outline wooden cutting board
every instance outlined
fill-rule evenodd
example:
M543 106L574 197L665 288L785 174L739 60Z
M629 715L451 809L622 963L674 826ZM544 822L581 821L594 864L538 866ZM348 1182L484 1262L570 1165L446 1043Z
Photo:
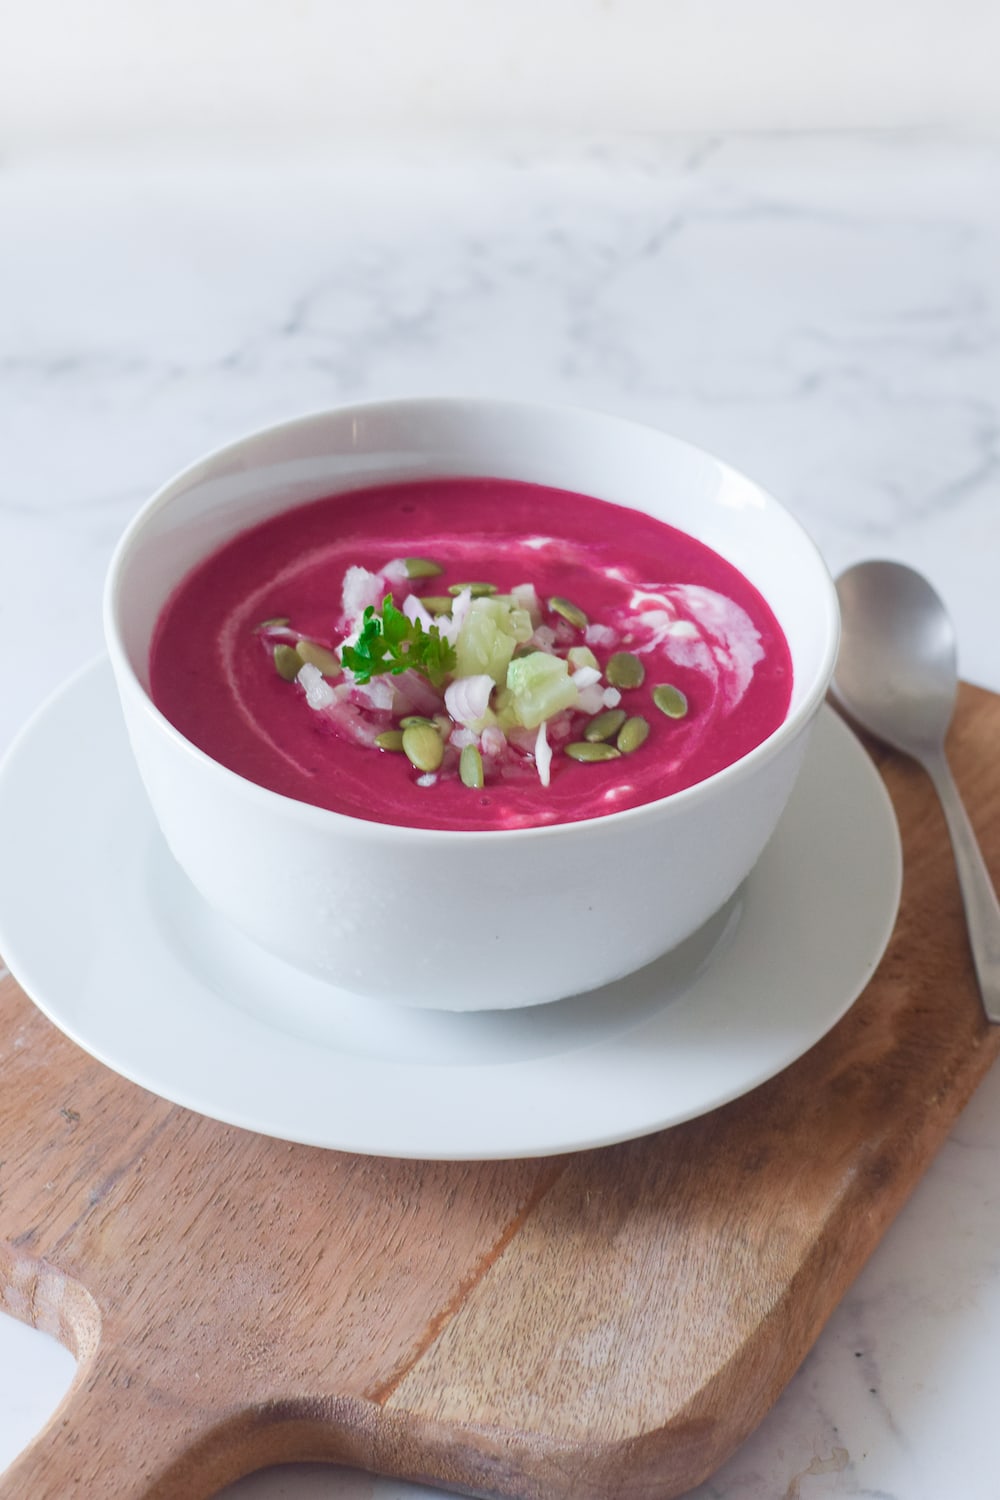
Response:
M76 1383L44 1432L0 1479L0 1500L202 1500L242 1474L273 1462L327 1459L476 1494L540 1500L670 1500L711 1474L770 1408L924 1169L1000 1046L980 1013L943 821L925 776L904 759L876 752L901 821L906 874L898 928L877 975L847 1017L796 1065L743 1099L694 1122L633 1143L558 1158L504 1163L424 1163L355 1157L268 1140L177 1109L121 1079L75 1048L36 1011L10 977L0 983L0 1298L6 1311L60 1338L80 1360ZM988 859L1000 873L1000 698L965 686L949 750Z

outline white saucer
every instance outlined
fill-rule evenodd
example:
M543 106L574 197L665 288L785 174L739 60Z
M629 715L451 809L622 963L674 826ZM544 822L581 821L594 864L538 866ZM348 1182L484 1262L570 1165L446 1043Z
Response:
M203 906L163 845L131 760L108 665L102 660L60 688L23 731L0 770L0 954L27 992L56 1025L95 1058L159 1095L212 1117L276 1137L335 1149L392 1156L449 1159L532 1156L593 1147L655 1131L713 1109L755 1087L799 1057L834 1025L869 981L892 931L901 889L901 855L895 816L880 777L847 728L824 708L803 772L776 835L738 897L682 949L604 991L528 1010L459 1014L421 1011L358 999L311 980L264 954Z

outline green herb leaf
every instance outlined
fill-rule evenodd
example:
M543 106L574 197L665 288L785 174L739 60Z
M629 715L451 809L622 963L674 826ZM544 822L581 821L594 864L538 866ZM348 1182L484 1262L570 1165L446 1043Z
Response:
M437 688L441 688L456 665L455 650L442 636L436 624L425 630L419 619L412 622L394 605L390 594L383 599L380 615L371 605L364 610L362 632L353 646L344 646L341 660L360 684L366 684L375 676L389 674L398 675L412 668Z

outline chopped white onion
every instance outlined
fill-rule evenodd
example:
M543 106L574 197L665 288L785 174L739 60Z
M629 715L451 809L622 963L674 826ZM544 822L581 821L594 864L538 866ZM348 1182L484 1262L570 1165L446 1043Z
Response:
M423 787L429 787L434 785L438 778L436 773L426 773L416 778L416 785Z
M495 685L492 677L487 674L476 674L454 679L445 691L445 706L452 719L466 725L480 721L488 710L490 696Z
M344 624L356 631L360 630L361 618L365 609L370 605L378 609L386 591L385 580L380 576L360 566L350 566L344 576L342 599L342 609Z
M449 743L459 750L470 747L479 745L479 735L473 730L463 726L453 730L449 737Z
M592 684L581 691L578 696L578 706L580 710L588 714L596 714L605 706L604 693L598 684Z
M546 788L550 785L552 752L547 736L547 722L543 720L539 727L535 742L534 751L536 766L541 784Z
M589 666L581 666L572 673L572 680L581 691L601 681L601 674L599 670Z
M556 632L552 627L544 625L540 625L535 631L532 639L532 643L544 650L551 650L555 643L556 639Z
M617 688L610 686L604 689L602 695L603 705L607 708L614 708L618 706L621 700L621 693Z
M436 617L430 617L430 623L437 628L440 638L455 646L461 629L472 602L471 590L465 589L455 598L450 614L443 614Z
M588 645L614 645L618 640L617 632L610 627L597 622L588 625L584 632L584 639Z
M402 612L412 623L418 620L426 631L436 623L433 617L418 597L409 593L405 598L402 605Z
M333 689L316 666L306 662L297 674L297 681L304 690L309 707L314 710L321 710L329 707L337 700Z
M447 616L441 617L438 622L442 629L442 634L446 633L443 627L448 626L448 639L454 644L472 604L472 597L471 588L462 590L456 597L451 612L450 627Z
M372 710L390 711L394 708L396 695L393 683L386 677L380 676L372 679L365 685L354 685L353 696L355 701Z
M401 582L409 578L409 574L405 559L400 558L392 560L381 569L381 577L393 582Z
M530 582L514 586L511 590L511 596L518 608L525 610L529 613L533 627L537 628L542 618L541 606L534 584Z
M355 742L373 749L381 726L370 718L367 713L356 705L340 698L335 690L336 702L324 711L326 715L337 728Z

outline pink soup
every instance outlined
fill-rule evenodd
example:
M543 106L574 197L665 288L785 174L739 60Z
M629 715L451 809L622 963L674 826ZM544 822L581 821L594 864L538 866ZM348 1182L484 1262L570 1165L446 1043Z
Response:
M692 537L641 513L586 496L508 480L452 478L394 484L336 495L285 512L235 537L192 571L171 597L158 622L151 650L151 688L155 705L195 745L232 771L277 793L357 818L429 829L505 829L590 819L657 800L712 775L751 751L779 726L787 713L793 675L787 643L768 605L740 572Z

